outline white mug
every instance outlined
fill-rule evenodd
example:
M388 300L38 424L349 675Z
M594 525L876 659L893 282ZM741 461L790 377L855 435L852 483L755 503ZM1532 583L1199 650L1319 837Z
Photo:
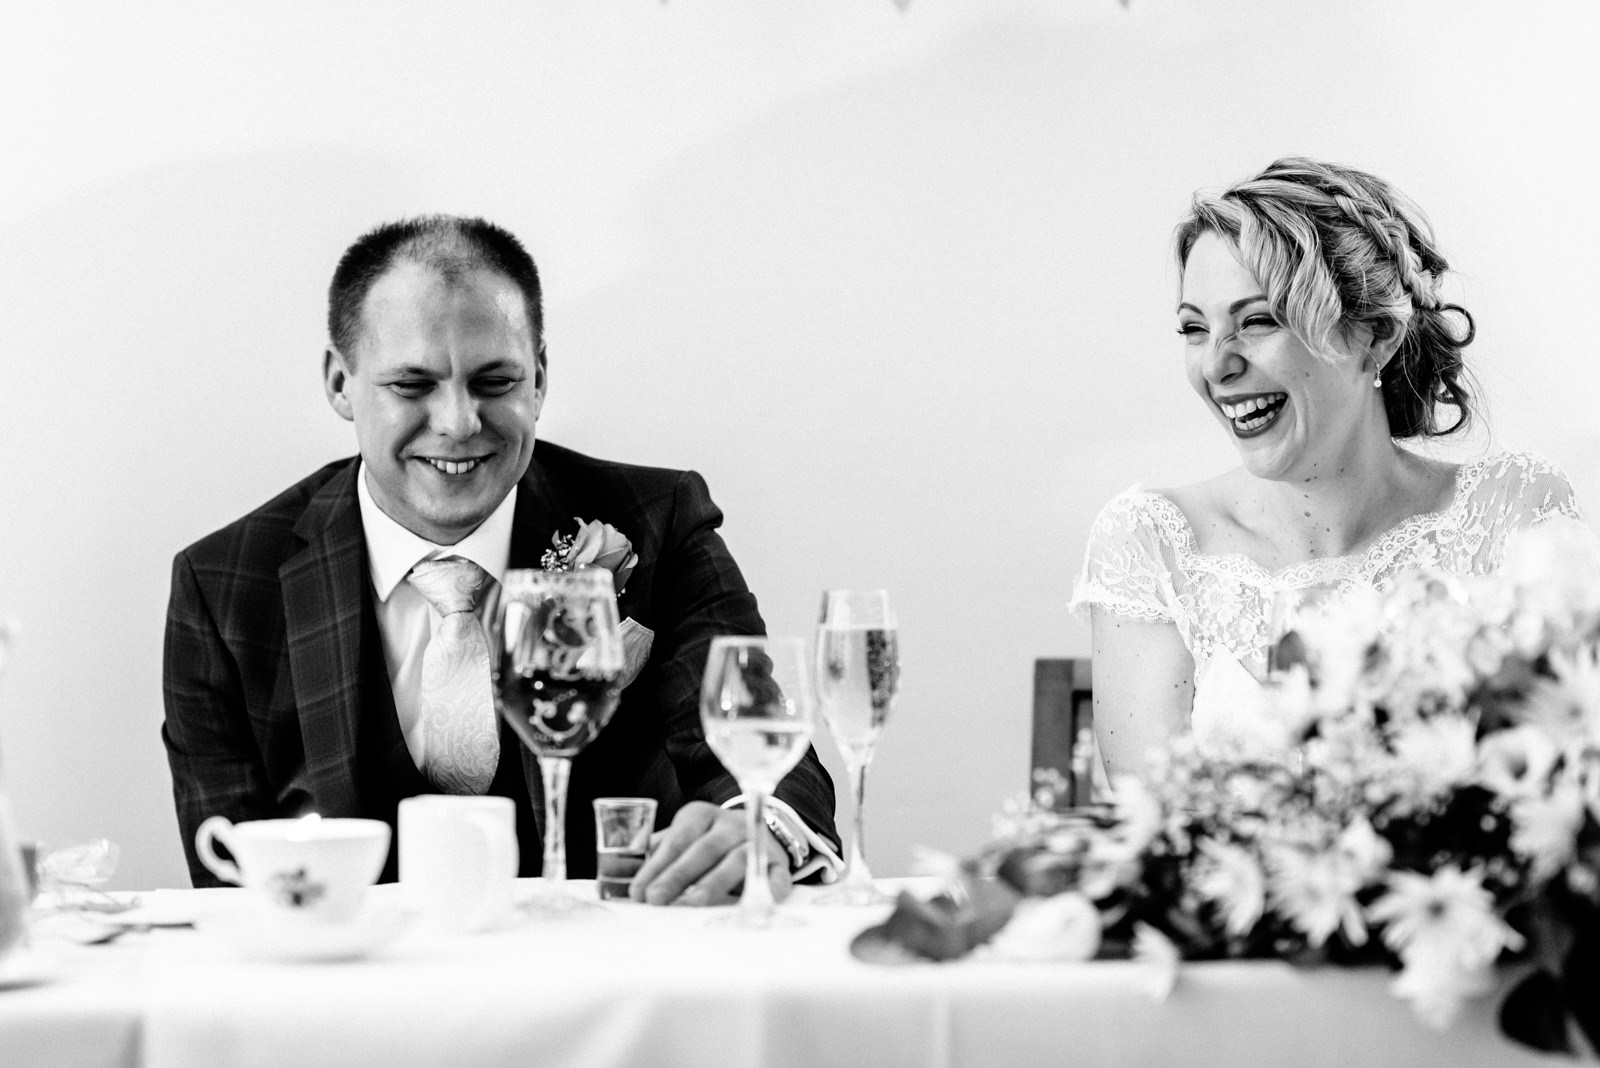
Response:
M212 816L203 822L196 833L197 852L204 865L221 879L247 887L279 916L342 922L356 916L368 887L377 880L386 859L391 836L389 825L379 820L344 818L324 819L314 815L298 819L272 819L232 823L223 816ZM216 854L216 843L224 845L235 859L231 862Z
M502 923L511 912L513 884L518 870L519 856L513 803L510 798L491 796L421 795L401 800L399 808L399 878L408 904L417 911L420 924L435 930L456 933L485 930Z

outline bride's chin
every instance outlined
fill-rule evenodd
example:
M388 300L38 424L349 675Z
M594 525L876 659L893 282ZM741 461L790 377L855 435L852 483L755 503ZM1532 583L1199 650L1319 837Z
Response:
M1268 450L1240 448L1239 452L1242 463L1248 473L1260 479L1272 481L1288 481L1292 474L1293 458L1276 449Z

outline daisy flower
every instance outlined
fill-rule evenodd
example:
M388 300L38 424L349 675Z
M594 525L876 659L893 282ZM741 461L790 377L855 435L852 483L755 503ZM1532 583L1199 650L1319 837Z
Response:
M1519 721L1539 728L1562 740L1595 745L1600 744L1600 644L1568 653L1553 651L1549 657L1554 679L1537 679L1517 717Z
M1276 910L1305 935L1311 947L1319 947L1338 930L1352 946L1365 944L1367 931L1361 908L1356 896L1362 885L1358 872L1348 857L1336 850L1314 852L1291 847L1274 849L1268 863L1268 892Z
M1410 872L1393 872L1389 891L1369 908L1373 923L1384 924L1383 941L1400 955L1404 970L1393 986L1395 994L1411 1002L1418 1015L1436 1028L1449 1025L1465 1000L1492 987L1492 966L1503 950L1521 948L1524 939L1495 914L1493 897L1483 885L1481 872L1445 865L1431 876Z
M1202 858L1197 868L1194 885L1197 893L1203 898L1219 905L1223 913L1225 928L1230 936L1242 937L1251 931L1264 913L1266 902L1266 878L1261 866L1252 852L1238 846L1207 839L1201 843Z
M1530 861L1532 878L1537 882L1550 878L1573 859L1578 835L1586 817L1583 793L1576 782L1563 780L1548 795L1524 797L1512 803L1511 814L1513 827L1510 845L1515 852Z
M1383 942L1404 958L1413 951L1424 953L1448 950L1466 962L1492 963L1504 948L1517 949L1524 943L1522 937L1495 914L1493 895L1483 885L1481 870L1474 868L1463 872L1457 865L1444 865L1431 876L1415 872L1397 871L1390 874L1389 891L1367 910L1373 922L1384 925Z
M1391 744L1414 806L1421 807L1455 787L1471 781L1477 760L1475 737L1476 724L1470 717L1459 714L1442 714L1423 719L1409 721L1394 734Z
M1543 795L1560 753L1554 741L1547 732L1532 726L1521 725L1487 734L1478 745L1477 782L1507 800Z

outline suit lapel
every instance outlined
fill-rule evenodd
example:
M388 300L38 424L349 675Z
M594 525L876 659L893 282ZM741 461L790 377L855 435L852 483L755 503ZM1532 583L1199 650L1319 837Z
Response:
M576 528L570 493L555 481L539 461L536 448L535 455L519 486L515 508L508 566L512 568L540 568L542 554L552 546L552 537L555 533L572 534Z
M323 815L358 815L360 808L356 785L357 725L360 717L361 636L367 574L365 544L355 485L360 462L353 460L312 497L294 531L307 542L304 550L286 560L279 570L284 607L288 651L305 752L306 772Z

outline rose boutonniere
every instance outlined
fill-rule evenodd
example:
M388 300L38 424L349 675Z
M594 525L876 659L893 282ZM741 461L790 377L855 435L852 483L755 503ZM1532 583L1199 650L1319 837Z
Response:
M558 532L552 535L552 548L544 552L540 566L547 571L570 571L585 567L598 567L612 572L616 594L620 595L638 562L629 539L614 527L598 520L588 521L578 518L578 529L574 534L563 535Z

